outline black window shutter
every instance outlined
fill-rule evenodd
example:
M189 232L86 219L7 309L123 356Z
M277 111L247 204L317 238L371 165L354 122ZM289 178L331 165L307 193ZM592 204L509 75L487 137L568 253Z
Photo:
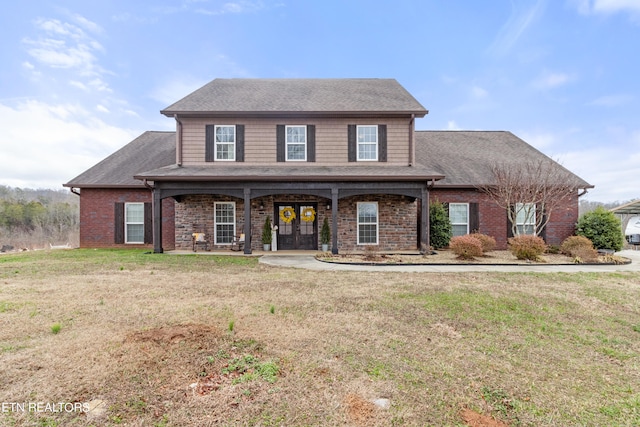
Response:
M542 216L542 222L543 224L546 220L546 212L543 210L541 205L537 205L536 208L536 215L540 214L541 212ZM542 229L537 232L537 236L541 237L546 243L546 227L545 225Z
M144 243L149 244L153 243L153 216L152 203L148 202L144 204Z
M387 162L387 125L378 125L378 162Z
M236 159L236 162L244 162L244 148L245 144L244 131L244 125L236 125L236 141L235 145L236 151L235 155Z
M119 202L115 203L114 220L114 243L119 244L124 244L124 203Z
M211 162L215 161L215 125L206 125L205 146L205 162Z
M479 232L480 225L479 220L479 203L469 203L469 229L470 233Z
M348 127L348 162L357 162L357 130L356 125L349 124Z
M307 125L307 162L316 162L315 153L316 149L315 130L315 125Z
M286 157L285 156L286 149L285 138L285 125L276 125L277 148L277 162L285 162Z

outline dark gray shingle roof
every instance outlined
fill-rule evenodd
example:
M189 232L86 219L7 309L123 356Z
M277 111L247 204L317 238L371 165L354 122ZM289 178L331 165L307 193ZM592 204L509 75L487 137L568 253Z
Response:
M405 89L394 79L215 79L160 112L166 115L193 113L194 114L217 113L274 113L293 112L316 113L356 113L415 114L422 118L428 111Z
M64 185L66 187L88 188L143 187L142 181L134 179L134 175L141 171L154 169L174 163L176 159L175 132L167 132L147 131L117 151Z
M135 176L140 179L157 180L220 181L333 181L411 181L433 179L439 179L443 177L427 167L421 166L393 166L374 163L345 166L318 166L314 165L294 166L290 164L269 166L261 165L246 165L242 163L219 163L203 166L182 166L172 165L157 169L139 173Z
M415 138L417 163L441 173L446 178L435 183L435 187L450 186L471 187L482 184L492 184L491 165L505 163L521 163L525 161L538 161L544 159L550 160L547 156L510 132L504 131L415 131ZM571 174L580 188L591 188L594 187L578 176ZM556 165L564 171L568 172L561 164Z

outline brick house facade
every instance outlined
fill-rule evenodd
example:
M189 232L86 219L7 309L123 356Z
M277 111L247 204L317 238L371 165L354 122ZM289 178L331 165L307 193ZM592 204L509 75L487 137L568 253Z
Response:
M477 190L478 186L490 183L489 166L497 162L522 162L549 158L509 132L457 132L415 131L415 119L426 116L427 110L393 79L216 79L161 112L176 121L176 132L147 132L65 185L81 195L81 247L152 247L155 252L191 248L194 232L205 232L212 249L225 250L240 234L245 234L245 254L262 248L260 239L265 218L269 216L276 228L277 248L317 250L320 246L320 226L326 217L330 221L332 252L361 250L372 245L384 251L414 250L429 245L428 216L430 201L445 202L465 218L456 224L458 232L478 231L495 237L500 247L505 247L508 235L506 212ZM565 207L552 213L544 235L549 243L558 244L571 233L577 219L579 191L593 187L573 174L576 190Z

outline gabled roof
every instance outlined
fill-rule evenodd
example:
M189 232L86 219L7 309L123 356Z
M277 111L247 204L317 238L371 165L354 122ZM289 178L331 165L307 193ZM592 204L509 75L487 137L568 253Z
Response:
M504 131L415 131L416 162L440 173L446 177L435 184L436 188L445 186L458 187L473 187L480 185L492 184L493 178L491 171L492 165L503 163L521 163L526 161L553 160L510 132ZM578 188L592 188L594 187L559 164L555 163L560 169L574 178Z
M271 114L294 113L317 114L348 113L353 114L402 114L406 115L414 114L418 117L422 117L429 112L405 89L394 79L216 79L161 111L163 115L172 116L179 114L191 115L218 114Z
M134 175L141 171L154 169L175 163L176 157L176 137L175 132L169 132L147 131L117 151L64 185L66 187L89 188L135 188L144 186L142 181L134 179Z

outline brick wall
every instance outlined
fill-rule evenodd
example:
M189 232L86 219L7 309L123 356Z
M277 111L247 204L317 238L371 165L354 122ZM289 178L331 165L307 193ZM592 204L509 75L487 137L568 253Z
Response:
M488 196L474 189L435 189L430 192L430 202L438 200L444 203L478 203L479 213L480 233L490 235L496 239L498 249L505 249L507 245L507 215L505 211L490 200ZM576 194L572 199L552 212L546 231L546 243L553 245L560 245L564 239L574 234L576 223L578 219L578 198Z
M149 203L153 201L151 191L144 189L98 189L82 188L80 199L80 248L133 248L137 247L152 248L154 245L134 244L114 244L114 215L116 202L134 202ZM175 248L174 237L174 199L165 199L163 203L163 249L170 250Z

